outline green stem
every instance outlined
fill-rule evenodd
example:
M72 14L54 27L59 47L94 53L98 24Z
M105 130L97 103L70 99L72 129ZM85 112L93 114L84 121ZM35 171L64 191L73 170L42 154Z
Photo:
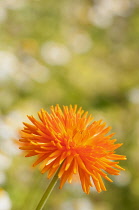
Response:
M59 168L51 181L43 196L40 201L36 209L37 210L42 210L45 204L53 189L58 179L58 175L60 168Z

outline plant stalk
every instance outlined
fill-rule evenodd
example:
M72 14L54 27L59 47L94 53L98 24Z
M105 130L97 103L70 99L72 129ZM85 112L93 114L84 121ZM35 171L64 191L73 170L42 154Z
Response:
M60 166L53 178L48 186L48 187L45 192L40 201L36 209L37 210L42 210L45 204L53 189L56 184L56 183L58 179L58 175L60 168Z

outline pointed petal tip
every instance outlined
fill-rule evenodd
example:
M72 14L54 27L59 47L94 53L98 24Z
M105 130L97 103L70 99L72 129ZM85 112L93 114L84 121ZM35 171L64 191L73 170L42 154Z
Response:
M26 156L25 154L25 157L29 157L28 153Z
M42 168L41 173L42 174L46 173L45 172Z
M37 166L36 165L35 162L32 166L33 167Z

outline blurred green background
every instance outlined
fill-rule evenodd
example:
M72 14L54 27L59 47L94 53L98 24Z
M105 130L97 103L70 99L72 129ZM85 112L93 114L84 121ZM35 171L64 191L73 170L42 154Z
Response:
M33 158L24 158L16 145L12 140L18 138L18 129L22 128L22 121L27 121L26 115L35 115L42 108L48 110L51 105L59 104L62 105L77 104L94 115L95 119L103 119L108 125L112 126L112 131L116 133L115 137L125 144L116 152L127 156L127 161L120 161L120 165L127 169L118 176L113 176L114 183L105 182L108 191L99 194L94 190L88 195L82 192L80 184L76 183L71 184L66 184L62 190L59 190L57 185L50 198L47 205L49 210L139 210L139 204L139 98L139 0L133 0L48 0L0 0L0 189L0 210L34 210L49 182L46 178L46 174L42 175L37 168L32 168Z

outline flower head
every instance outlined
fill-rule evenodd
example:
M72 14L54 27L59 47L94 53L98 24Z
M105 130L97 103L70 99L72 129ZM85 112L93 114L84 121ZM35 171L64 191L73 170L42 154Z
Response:
M66 181L71 182L74 174L78 174L82 185L83 191L88 194L91 187L95 186L98 192L105 191L106 189L102 179L102 177L111 182L113 181L107 176L107 173L113 175L119 175L119 171L124 169L118 165L117 160L125 160L126 156L115 154L115 150L123 144L115 144L116 139L110 139L114 134L105 135L110 131L111 127L105 127L107 123L102 123L102 120L92 122L92 116L90 115L81 108L77 109L77 105L73 106L63 106L63 110L57 104L55 107L51 105L51 110L50 114L46 111L42 109L38 114L40 120L35 119L33 116L27 116L32 123L33 124L24 123L25 126L21 133L21 137L20 141L22 144L20 149L25 150L27 153L26 157L35 156L36 154L37 159L33 166L35 166L40 163L42 163L42 173L48 172L48 178L52 177L56 171L60 168L58 175L60 179L60 189Z

